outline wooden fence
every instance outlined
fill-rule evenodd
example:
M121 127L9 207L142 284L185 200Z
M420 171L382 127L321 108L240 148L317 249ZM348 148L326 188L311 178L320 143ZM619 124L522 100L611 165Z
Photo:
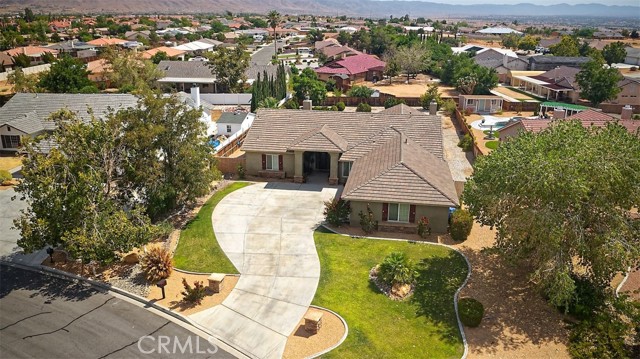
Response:
M479 147L474 134L471 130L464 117L460 111L457 108L451 116L457 129L459 129L463 134L467 134L472 137L473 143L472 150L475 157L482 156L483 154Z
M235 175L237 173L237 169L238 165L243 165L241 166L246 167L246 163L245 154L240 155L242 156L234 157L217 157L217 167L223 174L227 175L231 174Z

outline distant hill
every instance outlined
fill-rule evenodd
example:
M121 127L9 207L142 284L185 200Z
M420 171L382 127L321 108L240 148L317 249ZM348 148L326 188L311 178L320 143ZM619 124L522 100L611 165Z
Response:
M306 14L386 17L390 15L399 16L409 14L413 17L433 17L474 16L478 17L493 16L552 16L611 17L638 18L640 14L640 7L596 4L582 4L578 5L560 4L545 6L528 3L513 5L480 4L470 5L453 5L441 3L415 1L333 0L163 0L101 0L97 1L75 0L0 0L0 13L10 13L21 12L26 6L39 13L121 13L125 14L136 13L221 13L225 11L248 13L264 13L274 9L286 14Z

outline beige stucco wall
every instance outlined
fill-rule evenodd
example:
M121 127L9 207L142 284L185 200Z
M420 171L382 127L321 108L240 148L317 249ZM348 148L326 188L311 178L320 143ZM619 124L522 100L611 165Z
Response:
M246 160L246 168L245 170L248 175L258 176L258 172L262 170L262 152L245 152ZM286 154L279 153L283 155L283 165L286 177L293 177L294 173L294 153L284 153ZM264 154L279 154L275 153L267 152Z
M619 93L617 97L612 103L625 105L629 105L636 106L640 105L640 85L636 83L630 83L625 86L621 88L621 92Z
M423 216L428 218L433 232L436 233L446 233L448 225L448 207L423 206L419 205L416 208L416 222ZM353 226L360 226L359 212L361 211L366 212L367 202L351 201L350 203L351 209L350 224ZM369 202L369 205L374 214L375 219L381 222L382 220L382 203Z

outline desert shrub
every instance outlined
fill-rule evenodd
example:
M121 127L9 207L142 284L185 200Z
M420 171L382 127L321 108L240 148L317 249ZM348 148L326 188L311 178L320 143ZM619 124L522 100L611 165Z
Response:
M401 284L411 284L417 278L418 274L413 263L408 259L404 253L400 252L394 252L385 257L378 267L378 274L382 281L388 285Z
M236 168L237 173L238 177L238 179L243 180L245 177L245 170L242 164L238 164Z
M298 101L294 98L292 98L288 100L281 106L284 107L286 109L299 109L299 105Z
M374 214L367 203L367 212L359 211L360 224L363 231L367 234L369 234L376 230L378 226L378 222L379 221L375 220Z
M334 96L334 97L338 97L338 98L342 97L343 93L343 91L339 88L335 88L333 92Z
M202 281L195 281L192 287L183 276L182 282L184 289L181 293L185 302L196 304L201 304L202 300L206 294L206 287L204 286Z
M465 152L471 151L473 147L473 139L467 132L460 140L458 144L458 147L462 148Z
M365 103L361 103L357 105L356 112L371 112L371 107L369 104Z
M339 102L335 105L337 107L338 111L344 111L346 107L345 103L341 101Z
M2 184L4 182L12 179L12 175L6 170L0 170L0 184Z
M444 101L441 107L442 107L442 109L446 114L450 115L454 113L457 107L457 106L454 100L449 99L445 101Z
M469 211L464 209L458 208L453 213L451 218L451 222L449 230L452 238L456 241L461 242L466 240L470 233L473 225L473 217Z
M169 277L172 271L172 259L171 252L165 248L157 246L159 247L151 247L145 254L141 256L140 261L142 269L145 274L146 279L152 282L156 282Z
M481 302L475 299L471 298L463 298L458 301L458 305L459 315L461 322L466 326L471 327L475 327L479 326L483 317L484 313L484 308Z
M395 97L391 97L384 101L384 108L386 109L395 106L399 104L404 104L406 103L405 100L396 98Z
M429 223L429 219L428 218L423 216L418 222L417 226L417 230L418 234L421 238L425 238L429 235L431 234L431 227Z
M368 98L372 96L374 92L374 90L368 87L364 86L353 86L347 93L348 96L353 97L364 98Z
M324 210L325 220L331 224L335 226L339 226L348 221L351 210L349 202L342 199L335 198L324 202L325 208Z

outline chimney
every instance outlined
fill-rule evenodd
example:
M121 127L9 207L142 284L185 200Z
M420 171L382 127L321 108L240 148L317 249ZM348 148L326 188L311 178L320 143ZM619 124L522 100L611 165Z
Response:
M508 61L508 55L505 53L503 56L503 64L502 62L503 67L507 68L508 63L509 59Z
M196 107L200 107L201 102L200 101L200 94L199 87L194 84L194 85L191 89L191 96L193 100L195 103Z
M308 99L303 100L303 110L312 110L312 100Z
M555 120L560 119L564 119L566 115L566 114L565 110L556 108L554 108L553 115L553 119Z
M437 111L437 106L438 108L437 102L434 100L432 100L429 105L429 114L432 115L436 115Z
M633 109L630 105L626 105L622 108L621 115L621 119L624 120L628 120L632 119L633 113Z

